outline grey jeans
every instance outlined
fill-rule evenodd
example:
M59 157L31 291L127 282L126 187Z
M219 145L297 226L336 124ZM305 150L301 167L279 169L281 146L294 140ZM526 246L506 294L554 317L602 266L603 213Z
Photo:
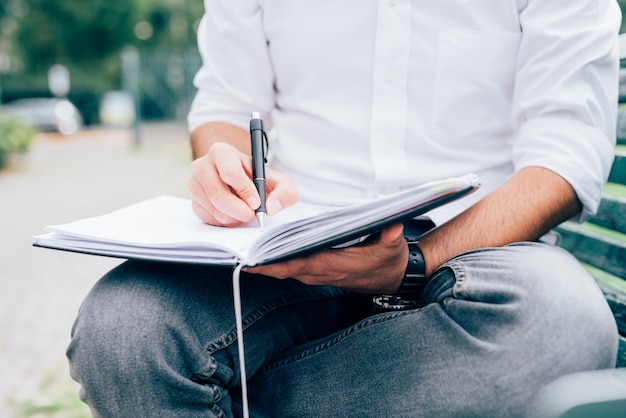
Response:
M297 282L243 274L241 278L250 415L262 417L521 417L541 387L559 376L578 371L614 367L617 345L617 332L613 316L594 281L571 255L556 247L538 243L521 243L501 248L489 248L463 254L445 264L430 280L417 310L372 314L368 297L331 288L306 286ZM81 397L91 408L94 417L229 417L241 414L240 382L232 297L231 270L204 266L126 262L100 280L84 301L75 324L68 352L72 376L81 384Z

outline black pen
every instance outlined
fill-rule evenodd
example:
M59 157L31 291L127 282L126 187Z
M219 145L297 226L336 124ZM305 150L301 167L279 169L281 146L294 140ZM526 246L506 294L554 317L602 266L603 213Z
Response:
M260 197L260 205L256 210L257 219L260 227L264 226L266 211L266 187L265 168L266 156L264 142L266 140L263 123L258 112L253 112L250 121L250 126L252 161L253 181L256 187Z

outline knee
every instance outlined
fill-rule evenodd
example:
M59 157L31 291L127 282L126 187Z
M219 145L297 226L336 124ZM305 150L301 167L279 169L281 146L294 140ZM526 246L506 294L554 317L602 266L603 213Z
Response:
M467 254L452 262L449 271L454 273L455 281L452 288L442 293L445 312L480 349L477 364L486 382L499 381L501 385L492 387L494 396L498 396L500 390L510 394L511 407L521 410L542 386L561 376L575 372L614 367L618 335L614 318L602 293L593 279L573 257L561 249L538 244L522 244ZM510 371L505 377L501 373L505 367Z
M208 303L210 292L220 295L216 289L208 287L205 280L198 280L199 272L189 268L151 263L131 263L123 264L110 272L95 285L82 304L72 330L71 342L67 352L70 363L75 373L88 376L94 371L98 374L141 373L141 369L153 373L159 364L167 364L167 367L182 370L190 367L183 357L184 353L204 353L204 347L197 334L199 327L204 326L208 334L213 311L201 316L197 308L202 302L218 311L220 302ZM229 302L229 297L222 297L226 306Z
M560 248L542 246L538 254L532 257L534 264L531 268L526 289L529 294L529 300L526 306L526 315L530 315L533 320L543 324L553 333L546 342L552 341L555 345L553 349L558 352L563 362L571 361L583 370L610 367L614 366L618 341L617 337L618 333L614 317L602 292L594 279L573 256Z
M615 361L617 345L617 331L614 318L603 295L596 282L574 257L560 248L538 243L526 243L471 253L452 261L450 265L456 280L452 288L453 298L448 300L447 308L449 315L465 329L479 338L494 342L522 344L542 358L550 358L554 361L568 363L571 367L575 364L583 370L597 368L612 367Z
M115 370L129 370L128 364L151 348L149 343L161 340L162 317L164 313L161 300L156 296L154 291L135 271L132 275L124 265L111 271L95 285L82 304L72 330L71 341L67 354L72 366L80 364L76 370L83 370L86 375L96 371L100 374ZM138 362L133 366L139 366L143 362Z
M81 386L81 397L93 410L108 416L131 416L137 405L150 405L156 410L174 407L201 408L206 412L207 405L214 409L228 410L230 401L221 388L230 383L233 373L229 367L221 365L205 349L207 342L199 337L200 323L203 332L209 330L210 324L206 316L189 314L202 303L211 306L220 305L207 303L209 293L220 295L214 288L209 288L204 280L197 280L199 272L191 269L153 264L126 263L113 270L97 283L84 301L74 325L70 344L67 351L71 375Z

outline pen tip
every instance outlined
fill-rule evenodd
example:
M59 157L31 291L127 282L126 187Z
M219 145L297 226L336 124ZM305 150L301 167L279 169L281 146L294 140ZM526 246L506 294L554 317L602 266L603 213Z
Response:
M259 212L256 214L258 223L261 228L264 226L265 217L265 213L263 212Z
M260 115L259 112L252 112L251 118L254 119L260 119Z

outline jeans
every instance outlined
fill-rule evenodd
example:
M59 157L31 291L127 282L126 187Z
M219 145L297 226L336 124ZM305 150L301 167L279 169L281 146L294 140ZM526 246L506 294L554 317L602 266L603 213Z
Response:
M559 248L539 243L521 243L499 248L489 248L465 253L447 262L430 280L416 310L372 313L369 297L333 288L307 286L292 280L280 280L243 273L241 280L250 414L257 417L522 417L540 388L557 377L579 371L614 367L618 342L615 321L596 283L572 256ZM80 397L97 417L228 417L241 415L240 381L232 297L231 269L206 266L129 261L114 269L97 283L80 308L68 350L71 374L81 385Z

